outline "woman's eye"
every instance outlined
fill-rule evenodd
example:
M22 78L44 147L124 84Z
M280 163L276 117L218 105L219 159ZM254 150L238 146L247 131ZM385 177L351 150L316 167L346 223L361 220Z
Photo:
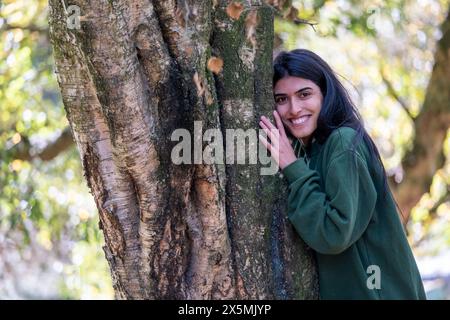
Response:
M311 93L309 92L303 92L299 93L299 95L300 98L305 98L309 96Z
M276 99L275 97L275 102L278 104L285 102L286 98L284 97L277 97Z

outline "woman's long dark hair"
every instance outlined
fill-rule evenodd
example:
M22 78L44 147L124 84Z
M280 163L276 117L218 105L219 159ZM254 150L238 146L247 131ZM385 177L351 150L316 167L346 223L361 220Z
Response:
M377 186L378 192L381 187L383 198L388 193L389 189L386 172L377 148L373 141L364 128L362 119L347 91L340 82L331 68L325 61L316 54L306 49L296 49L289 52L284 51L279 54L274 61L273 87L281 79L287 76L293 76L303 78L314 82L321 90L323 97L322 105L317 122L317 128L313 134L314 138L322 144L335 129L345 126L353 128L357 133L352 143L352 150L363 140L369 151L373 168L377 176L381 178L381 184Z

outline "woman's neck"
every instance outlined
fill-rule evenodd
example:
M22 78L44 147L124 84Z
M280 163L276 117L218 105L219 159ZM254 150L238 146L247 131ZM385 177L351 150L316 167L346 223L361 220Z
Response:
M311 141L311 137L304 137L306 138L302 138L298 139L301 140L302 144L306 147L309 146L309 145Z

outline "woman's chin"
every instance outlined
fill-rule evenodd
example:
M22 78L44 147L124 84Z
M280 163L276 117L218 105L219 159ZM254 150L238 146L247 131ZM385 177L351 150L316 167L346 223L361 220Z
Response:
M303 132L294 132L293 135L295 137L298 139L304 139L308 137L309 136L311 135L308 133L306 133L302 131Z

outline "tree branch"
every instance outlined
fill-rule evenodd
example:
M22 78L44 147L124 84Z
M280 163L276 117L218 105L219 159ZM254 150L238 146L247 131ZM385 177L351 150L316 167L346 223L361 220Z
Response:
M25 26L13 25L9 25L11 24L4 23L0 29L2 31L7 31L11 30L18 29L26 30L32 32L40 32L44 33L48 32L48 28L45 28L39 27L33 24Z
M442 196L433 206L428 212L429 212L429 214L427 220L422 225L426 228L424 232L422 233L421 237L414 242L414 247L417 247L423 243L424 241L429 239L431 235L432 234L426 231L430 225L436 217L436 213L438 208L443 204L449 201L450 201L450 190L448 189L447 188L447 193Z
M405 101L396 91L393 85L387 77L384 72L382 67L380 67L380 74L382 78L383 82L386 86L389 94L397 101L404 110L409 117L413 122L415 118L410 111Z
M450 190L447 189L447 193L440 198L433 206L429 211L429 213L431 216L435 216L436 213L438 208L443 204L449 201L450 201Z
M272 4L269 2L274 9L275 16L286 20L291 22L296 25L305 24L310 25L315 32L317 30L313 27L319 23L311 21L304 19L298 18L298 13L299 13L298 9L291 5L286 9L284 8L285 4L284 2L276 3L272 1L273 2Z
M29 161L38 158L44 161L49 161L53 159L63 152L70 148L74 143L71 133L70 129L71 128L67 127L56 140L45 147L40 153L36 154L32 154L31 150L31 146L24 138L24 142L18 144L15 148L17 150L13 157L20 160Z
M318 24L317 22L313 22L308 20L297 18L295 18L291 20L294 24L298 25L301 24L305 24L310 25L313 30L315 31L317 30L313 27Z

